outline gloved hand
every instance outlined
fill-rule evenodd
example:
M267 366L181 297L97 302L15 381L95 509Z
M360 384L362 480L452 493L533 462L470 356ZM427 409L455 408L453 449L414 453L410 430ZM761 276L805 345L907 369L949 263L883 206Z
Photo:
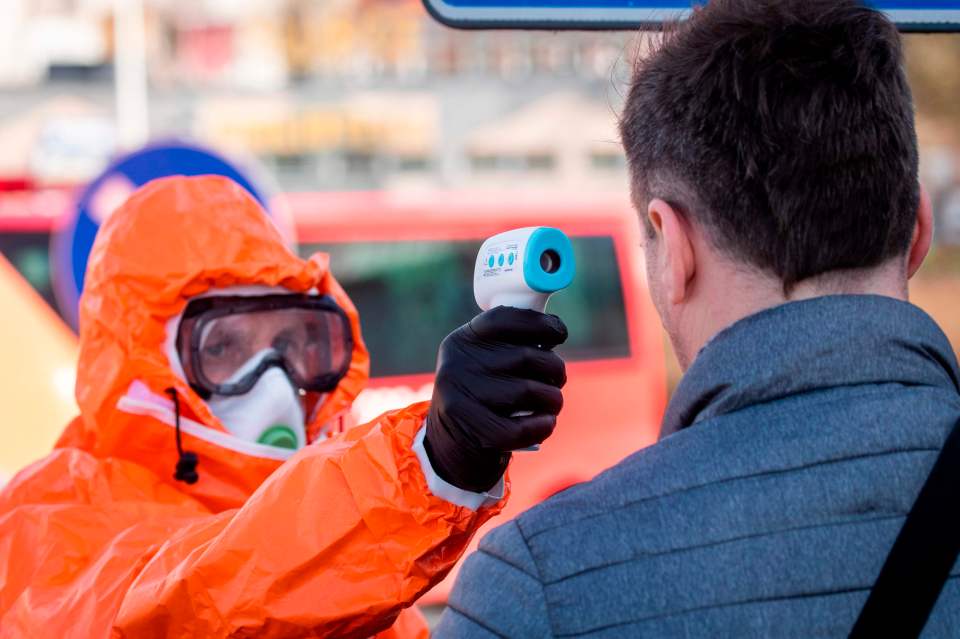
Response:
M561 390L566 381L565 362L551 349L567 340L566 325L556 316L518 308L498 307L482 313L447 336L440 345L436 380L426 426L425 449L435 472L448 483L472 492L484 492L496 485L508 465L512 451L539 444L552 433L563 402ZM533 411L531 416L510 417L519 411Z

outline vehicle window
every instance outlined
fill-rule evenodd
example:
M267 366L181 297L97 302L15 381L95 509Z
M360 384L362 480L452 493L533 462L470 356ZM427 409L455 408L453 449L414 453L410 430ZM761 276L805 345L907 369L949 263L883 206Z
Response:
M50 234L45 232L18 232L14 233L0 233L0 252L50 305L54 309L58 309L54 296L49 263L49 252Z
M434 371L437 348L444 336L479 312L472 295L472 274L480 241L407 241L337 244L303 244L300 250L305 257L319 250L331 254L331 269L359 309L365 339L371 354L371 375L375 377L426 373ZM630 354L621 279L612 236L573 237L578 273L573 285L552 297L548 310L562 316L571 331L569 341L560 350L568 361L624 357Z

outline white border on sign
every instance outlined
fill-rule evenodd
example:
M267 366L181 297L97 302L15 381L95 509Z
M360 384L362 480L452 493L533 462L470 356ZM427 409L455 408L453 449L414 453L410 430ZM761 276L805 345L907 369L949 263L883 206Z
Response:
M652 24L684 18L690 13L690 9L667 8L663 9L617 8L585 8L569 9L559 8L463 7L450 5L444 0L427 0L428 7L435 11L441 19L466 26L472 23L483 24L516 23L520 26L532 24L552 25L575 24L581 25ZM884 11L894 22L901 26L960 27L960 9L892 9Z
M444 0L428 0L428 4L443 17L455 21L507 22L512 21L554 23L574 22L595 23L650 23L683 18L690 14L690 9L656 9L578 8L574 10L561 8L460 7L451 5Z
M960 10L924 10L903 9L885 10L885 12L892 20L898 24L928 24L932 25L947 24L960 25Z

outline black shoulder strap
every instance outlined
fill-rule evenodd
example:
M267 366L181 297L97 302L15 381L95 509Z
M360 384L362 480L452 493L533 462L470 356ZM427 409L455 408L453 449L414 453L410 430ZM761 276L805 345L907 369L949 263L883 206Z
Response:
M960 423L949 435L883 566L879 576L851 633L850 638L882 637L919 637L960 552Z

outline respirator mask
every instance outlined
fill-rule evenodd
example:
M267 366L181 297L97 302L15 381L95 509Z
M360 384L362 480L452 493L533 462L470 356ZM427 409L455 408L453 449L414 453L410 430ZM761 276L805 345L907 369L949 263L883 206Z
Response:
M349 369L353 348L352 333L348 317L330 296L277 294L258 296L219 296L198 298L189 302L180 321L176 345L186 380L206 402L213 413L233 435L244 440L284 448L297 449L306 444L304 396L307 392L325 393L334 390Z

